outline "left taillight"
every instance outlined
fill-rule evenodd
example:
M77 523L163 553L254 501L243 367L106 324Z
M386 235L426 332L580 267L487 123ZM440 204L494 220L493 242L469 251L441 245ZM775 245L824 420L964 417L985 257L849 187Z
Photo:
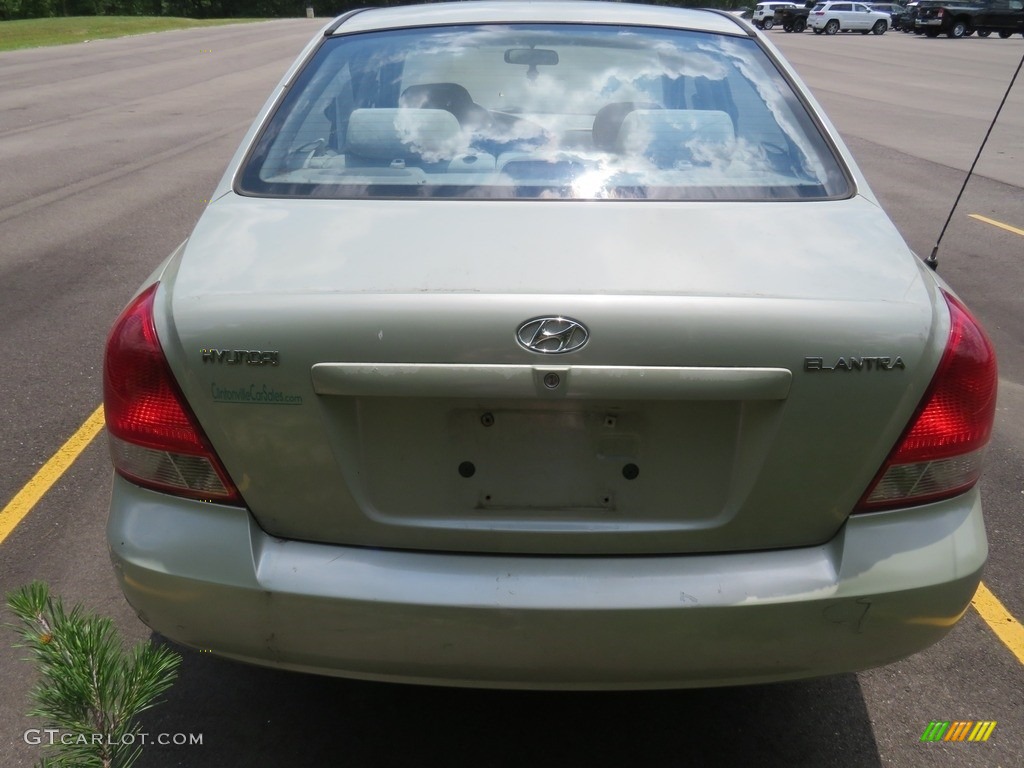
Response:
M153 316L154 297L159 284L154 284L134 299L116 320L107 341L104 360L104 408L113 464L119 474L136 484L165 493L228 504L242 504L241 497L191 411L169 367L157 334Z

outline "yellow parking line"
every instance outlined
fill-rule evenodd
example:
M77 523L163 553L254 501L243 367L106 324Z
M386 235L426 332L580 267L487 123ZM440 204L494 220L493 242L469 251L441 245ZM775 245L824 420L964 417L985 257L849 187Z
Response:
M1005 607L985 585L981 582L972 601L973 606L998 637L1010 650L1023 665L1024 663L1024 627L1009 612Z
M61 477L104 426L103 406L99 406L64 444L38 471L29 481L0 512L0 543L2 543L56 481Z
M970 217L988 224L992 225L1024 237L1024 230L986 217L978 214L969 214Z

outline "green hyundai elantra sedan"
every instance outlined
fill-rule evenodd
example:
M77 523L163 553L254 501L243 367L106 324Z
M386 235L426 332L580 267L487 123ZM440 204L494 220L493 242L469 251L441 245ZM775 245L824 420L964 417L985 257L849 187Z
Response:
M191 236L155 272L112 326L105 357L105 408L115 473L108 532L113 562L125 595L145 623L178 643L255 664L357 678L467 686L586 689L663 688L755 683L854 671L891 662L937 642L967 609L988 553L977 483L993 421L997 376L993 348L969 311L900 237L826 116L780 54L747 23L725 13L631 4L511 0L361 10L334 19L304 50L258 115Z

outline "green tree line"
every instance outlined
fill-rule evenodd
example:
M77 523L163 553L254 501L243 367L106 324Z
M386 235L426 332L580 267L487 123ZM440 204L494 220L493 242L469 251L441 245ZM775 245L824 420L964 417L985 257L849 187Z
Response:
M170 16L200 19L211 18L278 17L305 15L305 0L0 0L0 20L74 16Z
M357 7L409 4L409 0L372 0L361 2L357 0L0 0L0 20L74 16L170 16L200 19L215 18L262 18L303 16L307 6L313 6L318 17L329 17ZM727 0L652 0L652 4L733 8L749 5L741 0L734 2Z

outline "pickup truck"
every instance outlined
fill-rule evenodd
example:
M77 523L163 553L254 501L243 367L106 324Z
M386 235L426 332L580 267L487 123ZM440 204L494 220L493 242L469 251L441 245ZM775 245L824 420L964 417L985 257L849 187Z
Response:
M975 33L985 38L995 31L1001 38L1007 38L1016 33L1024 34L1024 0L988 0L988 2L972 3L964 5L944 5L940 4L919 8L915 24L918 29L922 29L927 37L936 37L943 33L952 38L961 38Z
M776 9L774 16L774 26L780 26L787 32L801 33L806 29L810 11L816 5L816 0L811 0L802 6L796 5Z

